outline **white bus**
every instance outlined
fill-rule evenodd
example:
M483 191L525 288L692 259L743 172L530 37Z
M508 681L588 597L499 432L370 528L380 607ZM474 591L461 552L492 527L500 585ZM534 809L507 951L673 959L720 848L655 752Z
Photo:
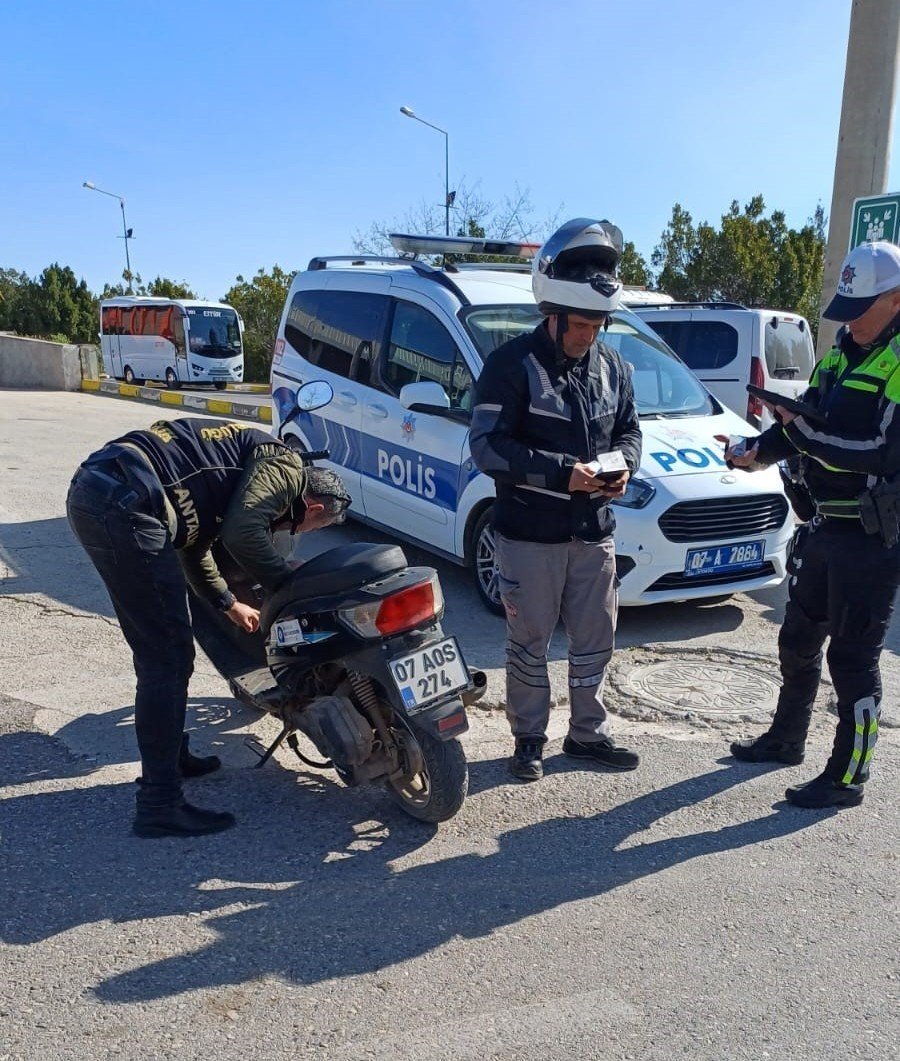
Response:
M148 380L163 381L169 388L178 388L185 384L211 384L223 390L229 382L240 383L243 379L243 322L235 310L226 304L185 299L170 299L142 296L122 296L100 301L100 339L104 371L111 377L131 383L138 383Z

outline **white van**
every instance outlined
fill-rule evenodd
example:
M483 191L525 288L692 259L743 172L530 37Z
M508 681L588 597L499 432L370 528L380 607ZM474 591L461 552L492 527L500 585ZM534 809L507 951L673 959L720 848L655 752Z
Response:
M634 311L654 329L722 403L757 428L766 429L773 421L760 400L747 394L746 385L751 384L797 398L806 388L815 363L815 350L808 322L801 315L770 309L748 308L737 304L721 302L697 303L671 302L657 305L633 304Z
M542 319L533 299L529 272L493 265L437 267L409 259L359 256L315 259L293 279L282 316L272 366L273 424L275 431L292 406L296 387L312 379L326 379L336 392L330 405L286 425L285 439L305 450L329 450L331 466L343 476L353 498L350 514L398 538L415 543L456 562L474 566L478 591L488 607L501 614L491 518L494 482L475 468L467 445L473 386L485 358L504 341L534 328ZM783 579L792 519L776 468L752 474L727 469L716 435L749 434L748 425L713 398L655 334L626 308L614 314L604 338L634 366L634 386L644 437L642 466L615 507L617 566L622 604L634 605L715 596L777 584ZM423 254L448 240L419 236ZM472 241L450 239L451 250L472 253Z

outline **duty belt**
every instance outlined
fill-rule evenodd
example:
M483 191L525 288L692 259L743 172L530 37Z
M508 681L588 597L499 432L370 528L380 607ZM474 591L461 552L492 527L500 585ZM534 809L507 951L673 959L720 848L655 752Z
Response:
M839 500L816 502L816 514L821 517L859 520L860 516L859 509L859 503L857 499L850 499L846 500Z

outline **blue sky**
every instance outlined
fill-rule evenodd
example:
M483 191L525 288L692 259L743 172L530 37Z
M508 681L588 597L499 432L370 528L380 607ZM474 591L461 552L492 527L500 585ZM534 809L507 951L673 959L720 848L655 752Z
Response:
M735 197L742 203L757 193L799 227L820 203L830 206L851 0L629 0L453 0L452 4L405 0L273 0L170 3L6 0L0 9L0 125L0 266L36 274L53 260L68 265L95 290L119 279L124 263L120 210L115 200L81 188L85 179L125 197L133 266L146 279L161 275L188 282L203 297L221 297L239 273L249 278L259 267L303 268L313 254L351 253L354 234L444 198L444 138L399 112L401 104L449 132L451 189L462 181L498 204L517 187L529 194L535 222L556 215L609 217L648 257L678 201L698 220L717 221ZM889 188L898 185L896 125Z

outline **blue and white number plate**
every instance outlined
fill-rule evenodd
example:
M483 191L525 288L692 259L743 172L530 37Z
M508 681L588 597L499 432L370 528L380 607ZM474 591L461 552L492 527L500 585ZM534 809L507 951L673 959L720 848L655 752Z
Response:
M391 660L389 666L393 680L408 712L413 713L468 686L469 682L468 671L455 638L450 637L438 643L429 645L406 656Z
M765 549L765 540L755 540L687 551L684 573L688 577L741 571L749 568L758 567L763 562Z

